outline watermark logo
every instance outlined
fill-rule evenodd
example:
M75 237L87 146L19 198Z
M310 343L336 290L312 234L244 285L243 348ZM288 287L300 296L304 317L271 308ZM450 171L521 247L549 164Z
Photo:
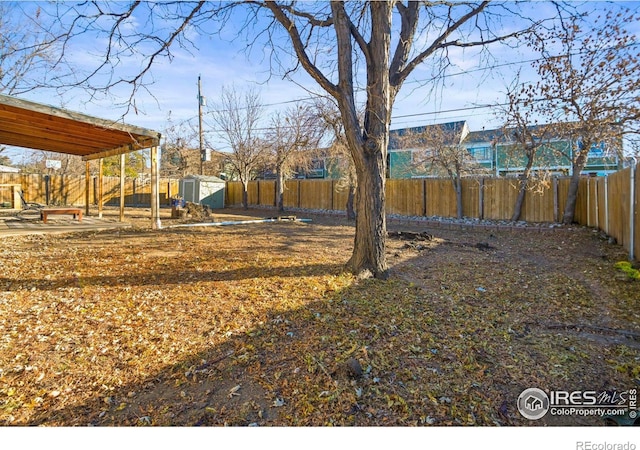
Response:
M627 417L632 420L636 419L638 411L637 398L637 389L632 389L625 391L602 391L584 390L566 391L558 390L546 392L538 388L528 388L521 393L517 401L517 407L522 416L531 420L537 420L549 413L556 416L594 416L623 418Z
M538 420L547 414L550 404L549 399L546 393L540 389L536 388L528 388L522 392L518 398L517 405L519 412L526 418L532 420Z

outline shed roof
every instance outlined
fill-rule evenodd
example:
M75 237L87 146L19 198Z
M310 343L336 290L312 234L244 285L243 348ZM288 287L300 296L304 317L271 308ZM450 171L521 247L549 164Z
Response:
M80 156L85 160L89 160L122 154L151 147L158 146L161 136L159 132L135 126L98 118L72 111L0 94L0 144L39 150L49 151Z
M191 174L193 175L187 175L183 178L186 179L196 179L200 181L200 182L215 183L219 183L226 184L226 181L219 178L215 176L203 175Z

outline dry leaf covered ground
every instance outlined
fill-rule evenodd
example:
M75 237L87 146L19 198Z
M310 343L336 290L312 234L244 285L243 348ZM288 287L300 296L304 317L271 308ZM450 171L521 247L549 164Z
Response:
M341 271L352 250L353 227L343 219L313 216L313 222L166 229L155 232L142 228L86 233L0 238L0 425L490 425L603 424L599 418L545 418L532 423L518 413L515 400L525 387L573 390L630 389L638 386L640 375L640 283L629 281L613 267L626 254L589 229L543 233L437 230L392 224L391 229L424 233L428 235L393 235L389 240L390 281L357 280Z

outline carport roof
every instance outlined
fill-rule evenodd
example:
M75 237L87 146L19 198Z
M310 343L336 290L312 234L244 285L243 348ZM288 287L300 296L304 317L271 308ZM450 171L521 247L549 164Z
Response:
M94 117L80 113L0 94L0 144L81 156L85 160L91 160L109 156L118 155L159 145L161 134L152 130Z

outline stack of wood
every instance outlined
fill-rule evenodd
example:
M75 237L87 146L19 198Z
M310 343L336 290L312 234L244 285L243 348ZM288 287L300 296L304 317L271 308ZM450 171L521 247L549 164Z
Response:
M186 213L188 217L195 219L200 219L211 218L212 214L210 207L206 205L203 205L190 202L187 202L185 206Z

